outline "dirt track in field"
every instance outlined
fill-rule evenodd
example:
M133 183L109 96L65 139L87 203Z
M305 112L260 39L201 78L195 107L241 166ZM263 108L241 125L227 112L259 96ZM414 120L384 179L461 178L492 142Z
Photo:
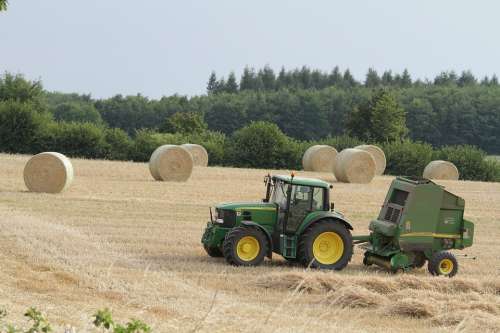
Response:
M264 192L263 177L270 171L226 168L197 168L187 183L153 182L146 164L72 159L76 178L70 189L58 195L28 193L23 183L22 170L29 157L0 154L0 306L9 309L8 320L23 324L22 314L27 307L35 306L43 310L58 328L66 324L75 326L78 332L89 331L93 313L100 308L109 307L118 319L139 318L150 324L156 332L180 331L185 332L306 332L323 331L382 332L394 327L406 332L443 331L500 331L500 183L445 181L439 182L466 200L466 218L476 223L476 244L465 252L478 260L460 260L459 275L453 279L429 277L425 268L396 277L376 268L365 268L361 262L361 250L357 250L350 265L341 272L304 271L301 267L291 266L278 256L256 268L236 268L227 266L222 259L208 258L199 241L209 215L208 206L225 201L260 200ZM337 207L354 225L354 234L366 233L369 220L376 216L392 177L378 177L369 185L339 184L330 175L300 172L299 175L321 178L334 184L332 195Z

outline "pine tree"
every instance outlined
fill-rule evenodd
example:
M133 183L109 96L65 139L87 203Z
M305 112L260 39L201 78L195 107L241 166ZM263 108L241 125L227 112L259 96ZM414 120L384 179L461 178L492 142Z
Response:
M287 74L285 70L284 66L282 66L276 80L276 87L278 90L283 88L287 88L288 86Z
M401 87L406 88L411 87L412 83L412 80L408 70L406 69L404 69L403 73L402 73L400 85Z
M254 90L259 91L263 91L265 89L264 84L261 77L257 76L256 76L254 84Z
M442 71L434 80L434 84L443 86L456 85L457 83L457 78L458 80L456 73L453 71L448 72Z
M318 89L322 89L326 87L327 83L327 75L323 74L320 70L313 70L311 74L311 86L314 88Z
M493 73L493 75L490 80L489 85L492 86L497 86L499 85L498 78L495 73L494 75Z
M223 77L217 81L216 84L215 88L213 92L215 94L217 94L225 91L226 85L226 83L224 77Z
M377 142L390 142L399 141L406 137L408 130L406 126L406 114L403 108L398 103L394 97L387 90L380 90L372 99L370 103L371 122L371 126L370 130L371 134L371 138Z
M373 88L377 87L381 84L381 80L378 74L375 69L371 68L369 68L367 73L366 75L365 84L364 82L365 87Z
M328 84L332 86L341 86L343 83L343 78L338 66L335 66L331 73L328 76Z
M240 80L240 91L247 90L251 90L255 89L255 70L246 66L244 69L243 73Z
M238 91L238 84L236 80L236 77L234 72L231 72L228 77L228 79L224 87L224 91L230 93L237 93Z
M310 69L306 66L303 66L300 71L299 74L299 78L302 88L307 89L311 88L312 86L311 73Z
M381 84L384 86L390 86L392 85L394 80L392 75L392 71L388 70L389 71L384 71L384 72L381 78Z
M343 85L346 87L355 87L357 84L356 80L354 78L350 72L349 69L346 69L344 73L342 81L343 81Z
M217 80L216 73L213 71L212 71L208 81L207 88L207 93L210 94L215 93L215 91L217 87Z
M267 65L261 70L259 70L259 72L257 76L261 79L265 90L274 90L276 85L276 79L274 71Z
M474 76L470 70L466 70L468 71L462 71L461 75L458 79L457 82L458 86L462 87L467 86L475 85L477 82L476 78Z

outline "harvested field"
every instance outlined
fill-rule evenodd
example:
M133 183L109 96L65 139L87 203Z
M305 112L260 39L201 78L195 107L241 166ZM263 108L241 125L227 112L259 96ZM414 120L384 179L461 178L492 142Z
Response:
M341 272L305 271L286 262L278 256L256 268L237 268L226 265L223 259L208 258L200 244L200 237L208 216L208 206L225 201L259 200L264 192L263 177L270 171L211 167L194 169L191 178L185 183L153 181L146 163L109 162L72 159L75 175L72 186L61 194L28 193L23 183L23 168L30 156L2 154L0 161L0 306L9 309L8 320L23 323L22 312L31 305L42 309L58 329L67 324L75 326L78 332L88 331L92 320L91 316L98 308L109 307L118 319L138 318L150 323L155 332L264 332L385 332L396 327L401 332L484 332L500 330L500 183L453 181L436 181L466 199L466 218L476 223L476 244L465 253L479 258L475 261L459 259L460 267L457 277L453 279L431 277L424 268L404 275L391 275L380 269L362 266L362 251L356 250L351 263ZM332 174L299 172L300 176L318 177L334 183L332 195L337 207L354 225L354 234L365 234L370 219L376 216L392 177L386 176L377 177L369 184L335 183Z

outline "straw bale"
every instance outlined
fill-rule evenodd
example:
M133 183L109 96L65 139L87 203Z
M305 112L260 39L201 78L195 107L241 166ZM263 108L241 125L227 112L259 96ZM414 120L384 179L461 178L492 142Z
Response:
M26 164L24 170L24 181L28 189L33 192L56 193L60 193L70 186L74 177L74 171L70 160L62 154L55 152L44 152L33 156L29 160Z

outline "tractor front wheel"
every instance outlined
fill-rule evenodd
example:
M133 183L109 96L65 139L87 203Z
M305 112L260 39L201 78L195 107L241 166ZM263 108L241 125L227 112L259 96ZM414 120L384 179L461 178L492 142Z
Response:
M307 229L302 236L299 243L299 251L298 256L301 263L307 267L329 269L340 270L344 268L351 259L353 251L352 237L349 230L342 224L334 221L325 220L317 222Z
M223 243L223 253L226 260L229 264L237 266L256 266L262 263L268 250L268 243L265 234L259 229L252 227L236 227L227 234Z
M428 271L433 275L441 275L446 276L451 278L457 274L458 270L458 263L454 255L449 252L443 252L438 252L434 254L431 258L428 263Z

